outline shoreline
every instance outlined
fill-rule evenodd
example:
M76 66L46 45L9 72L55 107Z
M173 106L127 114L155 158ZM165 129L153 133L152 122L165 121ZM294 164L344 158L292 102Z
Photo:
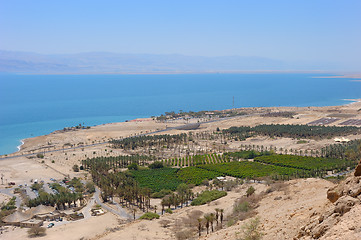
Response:
M232 71L232 70L225 71L219 70L220 71L215 70L203 71L170 71L148 72L134 72L130 71L120 72L56 72L42 73L20 72L10 73L8 74L29 75L165 75L170 74L168 75L183 74L255 74L260 73L258 74L270 73L270 74L274 73L278 74L287 73L303 73L307 74L308 73L325 74L330 73L330 71L324 70L274 70L265 69L261 70L236 70ZM343 72L334 71L333 74L338 74L343 75Z
M350 75L344 74L342 74L338 76L321 76L311 77L314 78L346 78L357 79L361 79L361 74L354 74ZM361 81L361 80L350 80L353 81Z
M342 99L340 100L347 101L349 102L339 105L324 106L320 107L310 106L305 107L285 106L262 107L255 107L258 108L266 109L283 108L297 108L302 109L302 108L306 109L311 108L318 108L322 109L322 108L343 107L352 106L353 104L360 103L361 99ZM21 152L22 148L26 141L28 141L32 139L40 137L44 137L53 134L57 134L61 133L62 129L58 129L51 132L47 134L26 138L20 140L21 144L17 146L17 151L11 153L5 154L0 155L2 157L6 155L10 155L15 154ZM129 120L118 122L103 123L101 124L95 125L91 128L110 125L125 123L134 123L145 122L149 122L151 118L149 117L145 117L141 118L137 118ZM247 107L245 108L237 108L240 109L254 109L254 107ZM223 109L225 110L220 110L223 111L228 111L233 109ZM218 110L212 110L215 111L220 111Z
M14 153L19 152L21 151L21 146L23 146L25 142L24 143L25 139L22 139L20 140L21 144L17 146L18 151L17 151Z

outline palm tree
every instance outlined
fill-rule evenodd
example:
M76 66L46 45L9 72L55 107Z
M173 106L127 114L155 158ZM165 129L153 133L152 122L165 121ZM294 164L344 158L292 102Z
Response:
M223 219L223 215L224 209L220 209L221 216L220 214L221 227L222 227Z
M166 200L163 198L161 202L162 210L162 216L164 213L164 208L166 204Z
M206 214L205 216L204 214L204 219L206 223L207 236L209 233L209 224L211 220L211 218L210 214Z
M220 209L218 208L215 209L216 213L215 216L217 227L218 225L218 221L219 213Z
M201 236L202 224L203 219L201 218L199 218L197 219L198 223L198 228L199 236Z
M132 210L133 216L134 221L135 220L136 208L133 207Z
M214 213L210 213L209 216L210 214L210 218L211 228L212 232L214 232L213 223L215 219L215 217Z

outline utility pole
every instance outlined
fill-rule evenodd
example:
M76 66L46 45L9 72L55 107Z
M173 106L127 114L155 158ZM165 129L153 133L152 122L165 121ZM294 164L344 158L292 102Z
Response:
M1 174L1 180L3 186L3 180L4 174Z

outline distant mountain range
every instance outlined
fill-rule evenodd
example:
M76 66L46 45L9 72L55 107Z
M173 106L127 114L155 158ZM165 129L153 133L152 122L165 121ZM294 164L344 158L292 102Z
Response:
M326 69L319 64L301 63L303 64L292 64L277 60L259 57L226 56L218 57L189 56L174 54L165 55L147 54L124 54L101 52L94 52L74 54L50 54L48 55L25 52L7 51L0 51L0 72L15 73L24 73L43 74L90 73L164 73L191 72L226 72L249 71L281 71L292 70L296 71L305 70L326 70L334 68L328 64Z

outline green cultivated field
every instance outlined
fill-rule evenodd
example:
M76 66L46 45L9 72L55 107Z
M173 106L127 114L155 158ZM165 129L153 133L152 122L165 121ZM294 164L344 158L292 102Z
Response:
M336 159L320 158L304 156L286 155L271 155L267 156L260 156L255 158L254 161L269 164L285 167L289 167L294 168L306 170L332 170L338 167L344 166L347 161L340 159Z
M242 178L251 178L268 176L273 174L282 175L292 175L296 173L296 169L277 166L271 165L266 165L261 163L255 162L241 161L243 162L233 162L217 164L209 165L201 165L198 167L208 170L220 173L225 175Z
M183 168L178 171L177 174L178 178L184 182L188 184L192 184L199 185L201 184L203 180L207 179L209 180L213 179L218 176L220 176L224 175L213 171L208 171L208 170L196 167L186 167L188 168Z
M161 168L159 169L150 169L142 170L130 171L132 176L133 176L138 183L139 183L140 187L146 187L150 188L153 192L157 192L163 189L169 189L173 191L175 191L179 184L183 182L177 177L177 173L178 169L172 168Z

